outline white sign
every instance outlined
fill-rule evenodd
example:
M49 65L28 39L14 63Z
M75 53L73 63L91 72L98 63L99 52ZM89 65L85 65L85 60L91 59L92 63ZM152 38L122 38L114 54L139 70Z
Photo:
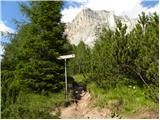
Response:
M64 55L57 58L57 59L62 60L60 59L64 59L65 65L65 76L66 90L66 103L68 99L67 94L68 96L67 83L67 70L66 63L66 59L73 58L75 57L75 54L72 54L68 55Z
M64 55L57 58L59 59L65 59L74 58L75 56L75 54L72 54L68 55Z

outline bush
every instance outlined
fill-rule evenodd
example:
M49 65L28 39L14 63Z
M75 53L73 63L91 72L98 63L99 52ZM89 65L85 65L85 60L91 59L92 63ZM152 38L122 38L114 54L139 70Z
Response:
M159 102L159 86L154 84L150 84L150 85L145 87L145 95L147 99L149 99L158 104Z
M91 83L87 86L90 93L91 93L93 102L93 106L95 106L99 108L103 108L103 107L107 106L110 108L111 112L114 112L126 116L124 115L129 115L134 113L141 109L146 108L150 108L157 109L157 104L156 104L152 101L150 99L146 99L145 94L146 90L136 85L122 85L122 83L120 87L120 85L115 87L116 88L104 89L103 89L99 87L94 83Z
M52 119L59 118L59 117L60 114L55 114L57 115L53 116L50 114L50 110L51 110L55 107L62 105L65 100L63 99L65 98L63 93L51 94L47 96L41 95L40 94L28 93L29 94L23 93L21 92L18 97L16 102L13 104L9 105L9 107L4 109L2 112L2 118L16 119L47 119L54 118Z

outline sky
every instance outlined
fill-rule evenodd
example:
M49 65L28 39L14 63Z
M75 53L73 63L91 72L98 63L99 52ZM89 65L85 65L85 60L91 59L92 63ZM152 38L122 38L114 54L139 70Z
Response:
M78 12L82 10L84 8L90 8L94 10L100 10L115 11L113 12L117 15L128 15L129 17L136 18L140 12L141 13L143 11L148 12L146 13L151 12L158 11L159 5L159 1L157 0L65 0L64 5L61 12L63 16L61 20L63 21L61 22L71 22ZM15 22L14 24L14 20L23 21L28 19L23 15L21 14L19 6L18 1L10 0L1 0L0 3L1 12L0 17L0 31L7 31L13 33L15 33L17 28Z
M135 18L143 11L147 12L145 13L154 12L159 12L159 0L64 0L64 5L62 8L61 12L63 16L61 20L63 22L71 22L74 18L78 12L85 8L89 8L93 10L100 10L115 11L113 12L117 15L126 15L132 18ZM27 0L16 0L18 1L12 0L0 0L0 32L4 32L15 33L17 32L17 27L14 21L16 20L19 21L28 21L28 19L20 12L19 3L21 1L27 3ZM7 42L8 40L0 34L0 41ZM3 48L4 47L0 46L0 54L3 54ZM1 60L1 56L0 58Z
M143 11L145 11L147 13L151 12L158 11L159 5L159 1L157 0L70 0L69 4L62 12L63 16L62 21L67 22L68 22L72 21L75 16L78 12L84 8L89 8L95 10L100 10L115 11L113 12L117 15L126 15L132 18L134 18L138 17L138 13L139 14ZM73 2L79 3L79 5L78 5ZM73 3L75 4L72 4Z
M16 26L15 22L14 22L15 20L22 21L28 19L22 14L21 14L19 6L19 2L17 1L9 1L1 0L0 3L1 12L0 19L0 31L7 31L12 33L16 32L17 27Z

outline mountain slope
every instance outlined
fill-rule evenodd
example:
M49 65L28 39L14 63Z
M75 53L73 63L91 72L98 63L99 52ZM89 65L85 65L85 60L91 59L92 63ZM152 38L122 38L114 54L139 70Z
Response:
M131 20L129 17L125 16L116 16L113 11L108 11L102 10L98 11L94 11L88 8L86 8L79 12L76 17L75 17L71 23L67 23L65 33L66 33L69 40L71 44L78 45L78 43L82 40L83 42L91 47L94 45L97 33L99 33L102 29L104 27L110 28L111 30L115 30L116 26L116 21L119 20L120 20L128 26L127 32L131 31L135 23L135 20Z

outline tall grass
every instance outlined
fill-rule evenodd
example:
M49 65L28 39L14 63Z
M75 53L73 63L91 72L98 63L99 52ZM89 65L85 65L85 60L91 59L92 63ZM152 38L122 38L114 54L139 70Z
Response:
M152 101L146 98L144 92L145 94L145 89L141 88L137 86L133 86L129 85L128 86L122 85L118 87L110 89L104 89L100 88L94 83L90 83L87 87L90 92L92 96L92 99L94 102L93 106L95 106L99 108L108 107L112 112L116 112L117 113L126 116L124 115L129 115L139 111L140 110L145 108L146 109L157 109L158 107L159 106Z
M53 93L47 96L39 94L33 93L27 93L29 94L24 93L20 93L20 94L17 99L16 103L12 104L2 112L2 118L19 119L46 119L55 118L59 118L58 114L54 116L52 116L50 115L50 111L54 108L64 103L65 99L64 93L62 92L60 93Z

